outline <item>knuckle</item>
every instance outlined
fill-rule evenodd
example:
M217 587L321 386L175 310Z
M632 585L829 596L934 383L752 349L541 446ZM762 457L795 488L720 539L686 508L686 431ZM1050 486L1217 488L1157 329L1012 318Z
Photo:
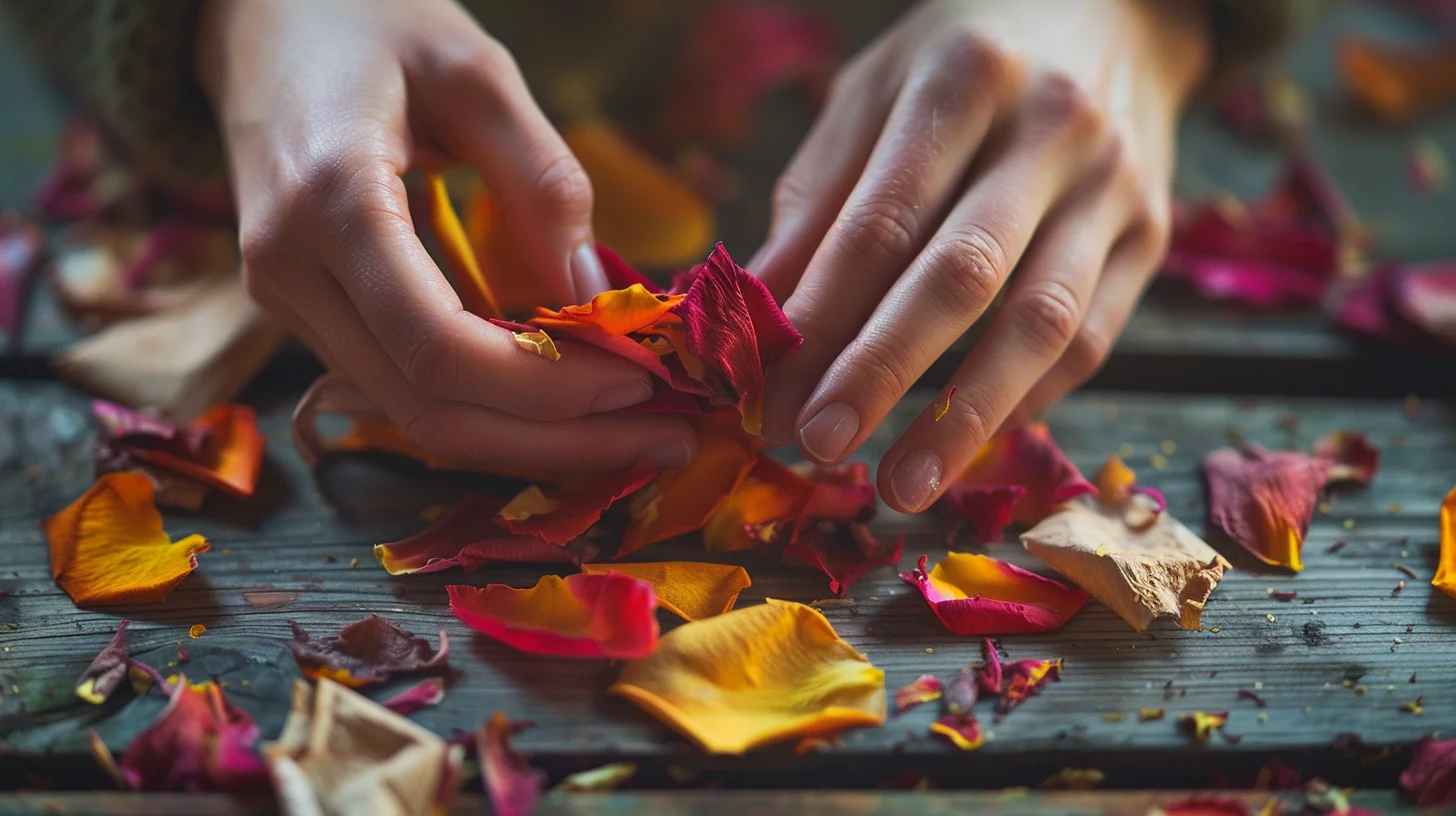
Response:
M979 389L962 388L952 403L952 408L938 424L947 425L947 429L959 443L965 446L969 453L973 453L992 436L995 428L991 403Z
M1089 378L1099 370L1105 361L1111 349L1111 342L1104 334L1084 326L1076 335L1064 354L1065 364L1075 378L1081 381Z
M1173 231L1171 205L1164 196L1144 200L1141 206L1135 229L1138 238L1144 245L1144 257L1154 262L1164 256L1170 244Z
M430 60L429 71L436 77L439 86L457 94L471 92L477 99L480 91L486 91L487 98L495 98L502 85L500 79L518 70L514 59L507 48L492 37L472 31L468 36L451 37L432 42L429 48L424 50Z
M1019 334L1034 351L1044 354L1062 351L1070 344L1080 325L1081 308L1076 296L1068 286L1058 281L1044 281L1029 287L1014 304L1009 304L1013 318L1018 322Z
M408 353L402 370L409 385L424 393L444 397L457 380L458 368L458 353L453 339L446 334L430 333Z
M550 160L537 177L534 187L537 203L543 211L561 219L585 219L590 217L592 210L592 185L578 160L570 152L564 151Z
M843 225L852 243L861 251L871 252L886 260L906 260L916 251L916 237L918 230L918 219L912 207L900 199L890 195L878 195L864 202L845 216Z
M1107 117L1081 84L1071 77L1060 73L1053 73L1041 78L1033 99L1035 114L1049 129L1059 134L1082 141L1096 142L1107 132Z
M776 219L780 216L800 210L812 197L812 185L807 182L804 172L791 165L788 170L779 178L774 187L771 200L772 211Z
M911 353L904 343L892 338L880 337L856 344L855 354L860 358L855 376L866 393L872 394L877 404L892 405L907 393L914 383L916 376Z
M969 230L946 238L938 242L927 252L931 274L940 297L951 314L959 316L979 314L992 302L1000 288L1006 266L1006 255L1001 243L984 230Z
M1015 52L997 39L975 28L967 27L956 27L947 33L933 53L944 75L949 79L962 82L972 81L981 86L1004 87L1018 74L1021 61Z

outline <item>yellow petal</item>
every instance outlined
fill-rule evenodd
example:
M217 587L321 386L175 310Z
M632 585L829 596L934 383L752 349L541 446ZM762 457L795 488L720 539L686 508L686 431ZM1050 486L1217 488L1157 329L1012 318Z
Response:
M852 727L881 725L887 714L883 672L840 638L820 612L802 604L771 600L764 604L681 626L662 638L656 653L628 664L609 692L630 700L711 753L738 754L764 744Z
M560 360L560 354L552 338L544 331L532 331L530 332L514 332L513 336L517 345L553 362Z
M751 585L749 575L742 567L702 562L650 562L646 563L582 564L582 571L589 574L619 572L650 583L656 594L659 606L689 621L695 621L723 614L732 609L741 590Z
M81 498L45 522L53 577L77 605L96 605L161 602L197 565L196 555L209 549L208 541L195 534L173 543L163 530L162 520L153 503L154 488L149 477L136 471L104 474Z
M546 497L538 485L530 485L514 497L499 511L498 516L503 519L510 521L521 521L536 516L552 513L560 507L561 501Z
M1444 498L1440 508L1440 551L1437 570L1431 584L1451 596L1456 598L1456 488Z
M443 177L437 174L429 174L426 184L429 218L441 250L452 272L462 301L468 310L482 318L502 318L503 314L498 306L464 229L451 203Z

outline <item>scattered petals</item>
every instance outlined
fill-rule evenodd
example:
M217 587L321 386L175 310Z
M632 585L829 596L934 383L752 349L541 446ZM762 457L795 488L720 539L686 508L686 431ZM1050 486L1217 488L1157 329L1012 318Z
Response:
M974 714L967 712L959 715L947 714L929 726L930 732L944 737L960 750L969 752L980 749L984 743L985 735Z
M291 814L373 813L388 808L389 812L405 814L440 812L432 809L451 789L446 782L451 763L446 742L428 730L341 685L324 678L314 690L304 681L295 681L290 715L279 738L265 747L264 752L273 786L283 812Z
M764 744L851 727L881 725L887 715L883 673L839 637L824 616L806 605L769 599L766 603L678 627L664 637L654 655L628 664L609 692L629 699L711 753L738 754Z
M1220 729L1226 724L1228 717L1228 712L1208 712L1197 711L1179 715L1178 720L1181 727L1190 732L1199 743L1207 743L1214 732Z
M401 716L408 716L425 708L437 705L445 699L445 684L443 678L430 678L383 701L381 706Z
M551 544L565 544L583 535L613 503L643 487L657 475L659 469L652 464L640 463L633 467L613 472L573 474L564 478L546 495L536 486L529 487L504 507L499 514L504 522L503 526L513 534L537 537Z
M1437 109L1456 97L1456 40L1425 51L1380 44L1366 39L1346 38L1338 47L1338 65L1345 88L1371 111L1384 120L1397 123L1407 121L1423 113Z
M946 512L950 517L974 522L981 542L999 540L1003 526L1012 520L1025 525L1034 525L1051 513L1055 506L1078 496L1096 493L1096 489L1064 455L1051 436L1045 424L1034 424L995 437L979 450L966 470L945 493Z
M1423 807L1456 803L1456 739L1446 740L1437 740L1427 737L1419 741L1415 746L1410 766L1400 776L1400 785L1414 800L1417 805Z
M130 653L126 641L126 630L129 624L129 620L123 620L111 642L99 652L96 657L78 679L75 689L77 696L89 703L98 705L104 703L115 689L128 675Z
M171 689L169 703L153 724L134 738L121 757L117 767L131 789L142 791L205 791L248 792L266 784L266 771L254 748L259 731L248 714L230 703L219 686L213 682L190 684L181 676Z
M638 771L637 764L628 762L618 762L608 764L591 770L570 774L553 788L553 792L573 793L588 792L598 792L614 790L632 779Z
M352 688L380 682L397 673L444 668L447 664L449 649L448 640L444 631L440 631L440 645L437 650L427 641L377 615L371 616L343 627L336 639L316 642L297 622L289 621L294 634L288 645L305 676L311 679L327 678Z
M1452 489L1443 500L1440 509L1440 529L1438 566L1432 581L1432 585L1451 597L1456 598L1456 489Z
M940 699L944 692L944 686L935 676L927 674L921 676L911 683L896 690L894 694L895 712L901 713L921 704L934 701Z
M10 214L0 213L0 332L13 341L23 317L32 279L37 269L44 242L43 234L38 227Z
M1063 660L1059 658L1054 660L1038 659L1017 661L1003 665L1005 686L998 704L998 714L1005 715L1039 692L1047 682L1059 681Z
M1377 267L1361 282L1345 290L1335 310L1335 324L1344 330L1407 349L1430 353L1450 353L1456 346L1456 264L1442 262L1430 264L1405 265L1389 263Z
M197 565L196 555L209 549L207 541L197 534L173 542L162 529L162 518L153 505L153 486L149 478L139 473L105 473L85 494L59 513L45 521L53 577L78 606L161 602Z
M575 542L567 546L552 544L536 536L513 535L498 517L504 503L498 498L471 494L464 497L441 516L437 522L421 532L401 541L376 545L373 553L390 575L434 572L459 566L469 572L486 563L555 563L578 564L596 551L593 547Z
M477 749L482 776L494 813L498 816L527 816L534 809L546 781L546 773L532 767L510 744L513 726L502 712L496 712L489 721L477 729Z
M742 567L715 563L675 561L671 562L597 564L584 564L580 567L584 573L593 575L616 572L644 581L652 586L659 606L689 621L695 621L723 614L732 609L741 591L752 584L748 574Z
M1327 482L1352 482L1367 486L1373 479L1379 467L1380 450L1368 441L1363 433L1348 431L1336 431L1317 440L1313 447L1313 455L1330 463Z
M631 659L647 656L657 647L659 627L654 613L658 602L649 583L621 573L609 572L601 574L580 574L563 578L546 574L532 589L517 589L501 584L491 584L483 588L455 585L447 586L451 611L470 627L515 648L532 653L563 657Z
M919 589L938 619L953 633L959 635L985 635L1045 632L1060 628L1086 603L1087 593L987 556L961 553L949 553L944 561L926 573L927 556L921 555L916 570L901 575L902 579Z
M1301 570L1300 550L1329 468L1329 462L1292 451L1269 451L1255 444L1241 450L1230 448L1216 450L1204 457L1203 466L1209 489L1209 519L1211 524L1225 533L1264 563Z

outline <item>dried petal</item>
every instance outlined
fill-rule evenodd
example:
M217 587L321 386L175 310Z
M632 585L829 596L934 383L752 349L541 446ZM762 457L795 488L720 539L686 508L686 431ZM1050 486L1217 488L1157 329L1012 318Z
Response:
M498 516L504 504L499 498L468 494L441 516L436 523L419 533L401 541L376 545L373 554L391 575L434 572L458 566L469 572L486 563L561 563L578 564L595 553L595 548L583 543L574 542L568 546L552 544L536 536L512 535Z
M7 213L0 213L0 332L13 341L23 318L32 280L43 248L44 238L39 227Z
M443 701L445 694L445 684L443 678L430 678L383 701L382 706L401 716L408 716L425 708L437 705Z
M980 541L998 540L1001 535L1001 527L1011 519L1028 526L1035 524L1052 512L1055 506L1078 496L1096 493L1096 489L1063 454L1044 424L1034 424L1001 435L988 442L979 450L966 470L945 493L946 510L949 517L975 522Z
M843 597L858 579L875 567L898 565L903 549L903 536L897 537L892 545L880 540L870 532L868 524L859 522L837 525L829 521L817 521L796 532L793 538L784 548L783 556L786 561L813 567L825 573L830 579L829 588L836 596Z
M544 331L538 330L530 331L514 331L513 336L517 345L544 358L554 362L560 360L560 353L551 337Z
M196 424L185 426L105 400L92 400L91 411L98 424L102 441L108 445L163 449L185 458L202 458L211 432L210 428Z
M136 459L207 485L239 498L248 498L253 494L261 468L265 439L257 429L254 409L245 405L223 404L210 410L191 427L190 432L205 440L196 455L185 455L171 448L126 444L126 451Z
M629 504L630 521L616 555L622 557L650 544L702 528L755 466L756 460L752 440L737 427L723 428L724 419L710 416L700 428L698 453L687 468L663 471L653 482L633 496ZM718 539L709 536L710 543Z
M659 606L689 621L699 620L723 614L732 609L741 591L752 584L747 571L741 567L714 563L677 561L671 562L596 564L583 564L580 569L587 574L621 573L646 582L652 586Z
M104 703L121 681L128 676L129 652L126 641L126 630L130 621L123 619L112 641L100 651L96 657L78 679L75 689L77 696L89 703L98 705Z
M1054 660L1035 659L1012 662L1004 665L1003 669L1007 679L998 706L998 713L1002 715L1007 714L1029 698L1037 694L1047 682L1059 681L1063 660L1059 658Z
M739 481L703 526L705 546L709 552L725 552L756 548L780 543L790 538L815 488L812 482L785 466L764 456L759 456L745 476Z
M1341 77L1347 90L1371 111L1388 122L1405 122L1425 112L1436 110L1456 96L1456 43L1448 42L1423 52L1401 47L1382 45L1369 40L1350 37L1339 43L1338 60Z
M963 751L974 751L980 749L984 743L984 733L974 715L968 711L959 715L947 714L929 726L930 731L946 738L957 748Z
M895 712L901 713L921 704L934 701L940 699L944 692L944 685L932 675L926 674L921 676L911 683L896 690L894 694Z
M1456 739L1439 741L1427 736L1416 743L1410 765L1400 776L1400 785L1414 800L1416 805L1423 807L1456 803Z
M266 771L254 748L259 730L246 712L230 703L219 686L212 681L190 685L183 676L171 687L169 703L153 724L134 738L120 758L118 766L123 777L133 790L198 792L202 791L247 792L266 784Z
M926 573L927 556L921 555L916 570L901 575L902 579L918 588L939 620L952 632L959 635L982 635L1045 632L1060 628L1086 603L1087 593L987 556L950 552L944 561Z
M977 684L981 692L990 695L1000 695L1003 689L1003 668L996 648L989 638L985 638L982 645L983 657L982 665L977 674Z
M769 599L767 603L681 626L666 635L654 655L628 664L609 692L633 701L708 752L738 754L761 745L808 735L819 735L855 726L883 724L886 713L883 673L839 637L822 614L805 605Z
M1451 597L1456 598L1456 489L1452 489L1443 500L1440 507L1440 545L1437 570L1432 580L1432 585Z
M602 574L582 574L563 577L544 575L532 589L516 589L499 583L482 588L454 585L448 586L451 612L472 628L524 652L564 657L633 659L649 654L657 647L659 627L654 613L657 603L651 584L625 574L609 572Z
M1313 447L1313 455L1331 463L1327 478L1328 483L1348 481L1367 486L1373 479L1379 467L1380 450L1368 441L1363 433L1347 431L1336 431L1317 440Z
M153 503L152 481L140 473L114 473L101 476L83 496L44 523L49 546L53 578L79 606L161 602L197 565L196 555L209 549L207 541L197 534L173 542L162 529L162 520Z
M1227 448L1216 450L1205 457L1203 463L1209 489L1209 521L1264 563L1301 570L1300 549L1329 469L1329 462L1292 451L1268 451L1255 444L1242 450Z
M440 631L440 646L436 650L426 639L416 637L410 632L376 615L343 627L337 639L317 642L311 640L309 633L296 622L290 620L293 636L288 645L305 676L311 679L327 678L353 688L383 681L396 673L444 668L447 664L449 648L445 631Z
M493 811L498 816L527 816L534 808L546 781L546 773L532 767L510 744L513 726L502 712L496 712L486 724L482 724L477 730L476 738L480 769Z
M614 472L577 474L565 477L546 495L535 485L520 495L525 496L533 489L540 500L526 507L516 506L518 500L514 500L500 512L504 528L517 535L534 536L552 544L566 544L582 535L599 520L603 512L618 500L636 491L654 478L659 471L655 465L640 463L633 467Z
M1179 724L1193 735L1199 743L1207 743L1211 737L1214 731L1221 729L1226 723L1228 718L1228 712L1208 712L1197 711L1179 715L1178 720Z
M1398 315L1447 348L1456 343L1456 262L1439 262L1430 264L1405 266L1397 273L1391 291L1393 308Z
M975 668L970 665L961 669L946 690L944 708L947 713L954 715L961 715L969 713L980 696L980 680L979 675Z

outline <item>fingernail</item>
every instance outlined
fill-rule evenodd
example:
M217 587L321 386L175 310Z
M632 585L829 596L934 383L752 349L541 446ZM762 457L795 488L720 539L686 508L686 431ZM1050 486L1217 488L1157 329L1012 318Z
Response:
M593 404L593 412L599 413L617 410L638 404L650 398L653 393L653 386L644 380L638 380L633 382L613 387L604 391L598 395Z
M594 246L590 244L583 244L574 251L570 259L570 268L579 301L585 303L597 295L610 289L611 287Z
M943 463L939 456L929 450L920 450L905 456L896 467L891 476L890 486L899 505L910 512L919 512L940 486L943 472Z
M824 464L835 462L842 456L859 429L859 417L852 407L844 403L836 402L824 407L800 429L799 438L807 453L813 458Z
M693 448L686 439L677 439L660 442L646 448L640 455L641 459L664 468L685 468L690 464L694 456Z

